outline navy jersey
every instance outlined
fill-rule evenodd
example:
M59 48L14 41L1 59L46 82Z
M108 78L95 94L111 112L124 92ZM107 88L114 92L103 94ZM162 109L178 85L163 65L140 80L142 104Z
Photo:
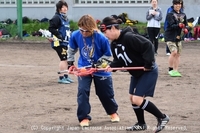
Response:
M53 34L51 35L54 36L58 38L59 39L65 40L63 42L61 41L55 41L51 43L52 47L56 47L62 45L67 46L68 44L68 43L70 36L70 32L71 34L70 29L69 20L65 18L62 14L56 13L50 21L49 31Z

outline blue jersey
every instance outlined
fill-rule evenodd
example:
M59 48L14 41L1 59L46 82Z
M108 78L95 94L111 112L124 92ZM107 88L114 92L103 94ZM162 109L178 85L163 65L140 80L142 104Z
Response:
M70 48L75 49L79 49L79 53L78 66L79 68L83 67L90 66L94 63L94 64L98 62L96 61L103 56L111 56L112 54L111 55L110 45L108 40L102 33L95 31L94 32L92 36L88 37L83 37L80 31L78 30L77 30L72 33L69 44ZM109 72L100 71L102 72L98 72L94 73L94 75L99 76L110 76L111 73Z
M69 20L67 20L60 14L54 14L60 17L59 18L61 22L61 24L58 29L59 34L61 35L64 41L63 42L59 41L55 41L51 43L52 47L56 47L61 45L66 46L70 43L68 43L70 36L70 32L71 34L70 29Z

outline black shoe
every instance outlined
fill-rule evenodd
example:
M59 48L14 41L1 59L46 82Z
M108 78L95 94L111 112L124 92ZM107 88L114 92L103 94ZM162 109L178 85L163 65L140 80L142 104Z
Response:
M148 125L144 124L137 123L131 127L127 127L126 130L127 131L140 131L148 129L147 128L147 126Z
M158 120L157 128L155 132L156 133L157 133L164 129L166 125L169 121L169 116L165 115L166 117L161 119L161 118L156 119Z

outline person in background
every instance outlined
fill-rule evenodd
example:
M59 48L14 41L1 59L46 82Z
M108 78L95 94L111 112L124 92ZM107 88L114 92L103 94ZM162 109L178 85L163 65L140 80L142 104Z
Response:
M98 67L102 67L101 63L103 59L109 59L111 56L110 45L108 39L99 31L95 19L90 15L84 15L78 20L78 25L79 29L73 32L71 36L69 45L68 54L68 63L70 66L74 66L75 57L74 57L76 52L79 51L78 68L91 67ZM101 102L106 112L110 117L111 122L119 122L120 120L118 114L117 115L118 106L115 100L114 95L113 83L112 81L111 72L101 71L97 71L91 75L83 76L78 76L78 89L77 100L78 104L77 113L78 120L81 127L85 127L89 126L89 123L92 119L90 115L91 107L89 102L90 92L92 81L94 82L94 86L95 88L96 94Z
M66 14L68 9L68 5L64 0L60 0L56 5L56 12L52 19L50 19L49 24L49 30L52 34L53 35L52 38L57 38L53 40L51 40L50 39L52 48L56 51L60 59L59 67L59 71L67 70L68 69L67 58L68 40L69 42L70 34L69 21ZM60 74L59 76L58 83L69 84L69 83L73 83L73 80L66 74Z
M182 30L186 35L188 32L187 23L187 19L186 14L182 12L183 2L183 0L174 0L172 1L173 5L173 10L169 13L168 13L166 18L167 24L164 37L168 47L169 47L171 53L169 57L169 70L168 72L171 77L180 77L182 76L178 70L178 67L180 63L180 56L182 49L181 36Z
M158 76L158 67L156 63L155 64L154 47L150 40L140 35L134 33L131 27L127 27L121 30L119 26L121 20L117 20L111 17L107 17L102 20L100 27L101 30L108 39L111 40L111 49L113 56L113 60L110 64L110 67L120 67L118 68L125 67L140 67L144 66L144 69L132 70L128 70L131 76L130 80L130 84L129 91L131 104L137 118L137 123L132 126L127 128L126 130L131 131L137 131L146 130L147 126L144 117L144 110L152 114L156 117L158 123L157 124L156 133L164 129L165 125L169 122L169 117L161 112L152 102L146 99L147 96L153 97L156 84ZM106 71L110 71L108 66Z
M168 57L171 53L167 45L166 46L166 54ZM170 6L167 10L166 16L167 18L167 14L173 10L173 6ZM164 27L164 31L165 31L168 23L167 22L165 17ZM182 13L184 8L183 6L183 3L181 5L182 7L181 8Z
M157 49L158 51L158 45L159 41L158 43L160 29L161 27L161 22L160 22L162 19L162 12L160 8L158 6L158 0L150 0L152 6L149 8L146 14L147 26L148 33L150 41L154 44L155 54L156 55L158 54Z

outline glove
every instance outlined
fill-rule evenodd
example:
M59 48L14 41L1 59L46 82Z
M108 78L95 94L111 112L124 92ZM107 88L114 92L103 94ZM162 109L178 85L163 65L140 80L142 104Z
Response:
M188 34L188 29L186 27L183 31L184 34Z
M59 34L57 37L59 40L59 41L63 42L63 38L62 35Z
M183 28L185 28L185 24L181 23L179 23L179 27L182 29Z
M109 64L110 63L106 60L102 58L98 60L96 64L96 67L99 68L106 68Z
M66 62L68 63L68 69L72 66L74 65L74 61L70 61Z

